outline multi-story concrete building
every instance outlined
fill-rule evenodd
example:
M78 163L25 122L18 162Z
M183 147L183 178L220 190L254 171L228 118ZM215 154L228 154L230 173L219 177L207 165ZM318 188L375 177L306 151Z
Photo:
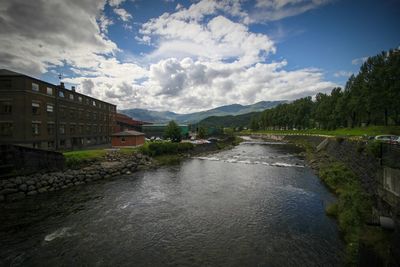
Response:
M116 106L111 104L76 92L73 86L70 91L64 87L63 83L55 85L18 73L7 70L1 68L0 73L0 143L7 144L15 144L51 150L65 150L100 144L111 144L111 135L115 126Z

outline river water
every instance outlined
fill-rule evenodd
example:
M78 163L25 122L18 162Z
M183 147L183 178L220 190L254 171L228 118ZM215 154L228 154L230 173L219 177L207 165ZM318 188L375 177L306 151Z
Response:
M43 194L0 208L0 266L340 266L343 258L343 246L335 221L324 214L324 205L335 200L301 158L296 156L300 149L290 145L275 143L245 142L233 149L202 157L187 159L181 165L140 172L110 180L84 185L61 191Z

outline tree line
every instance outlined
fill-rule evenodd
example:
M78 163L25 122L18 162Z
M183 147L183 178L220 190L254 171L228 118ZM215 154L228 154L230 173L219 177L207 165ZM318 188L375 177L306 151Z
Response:
M400 49L394 49L368 58L362 65L358 74L350 77L347 82L344 89L338 87L333 89L330 94L318 93L314 100L310 97L306 97L299 99L287 104L281 104L274 108L263 111L259 116L253 117L250 124L250 128L254 130L263 129L303 129L316 128L330 130L342 127L355 127L375 125L400 125Z

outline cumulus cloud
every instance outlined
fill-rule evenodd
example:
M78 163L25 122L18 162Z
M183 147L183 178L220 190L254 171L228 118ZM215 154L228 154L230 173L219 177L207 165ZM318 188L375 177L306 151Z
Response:
M209 14L216 11L214 6L202 6L201 11L194 12L192 8L181 10L172 14L164 14L157 19L153 19L143 25L140 32L143 34L144 41L154 40L157 49L150 56L151 58L172 57L183 58L189 56L199 57L214 61L219 60L228 60L232 59L237 61L242 65L250 65L263 59L263 56L274 53L276 49L272 41L265 35L250 32L247 26L240 23L236 23L229 19L221 15L216 16L206 23L203 23L204 14Z
M0 41L2 45L0 52L0 67L11 69L35 76L51 71L58 66L65 66L74 74L62 81L78 85L77 90L94 97L114 103L121 109L138 107L181 112L191 112L233 103L248 104L263 100L293 99L326 91L337 85L324 80L322 70L312 69L284 70L288 63L284 60L273 62L268 57L276 51L275 45L268 35L252 32L249 27L250 17L242 8L241 1L225 0L218 1L204 0L192 4L187 8L180 6L172 13L167 13L146 22L141 26L138 40L150 46L151 52L143 56L135 55L142 64L116 55L122 54L116 43L108 38L108 29L114 22L105 8L117 12L118 17L124 22L134 20L122 7L124 0L84 0L80 1L38 0L33 3L21 0L9 0L0 2ZM282 10L307 1L304 0L288 0L284 1L273 1L273 6L259 6L260 9ZM324 1L313 0L314 5Z
M90 67L92 60L100 55L111 55L117 51L117 45L101 33L97 20L104 6L103 0L66 1L40 0L34 1L14 0L12 1L2 1L0 5L0 38L2 54L0 58L0 66L12 69L37 76L47 71L51 66L67 64L82 67Z

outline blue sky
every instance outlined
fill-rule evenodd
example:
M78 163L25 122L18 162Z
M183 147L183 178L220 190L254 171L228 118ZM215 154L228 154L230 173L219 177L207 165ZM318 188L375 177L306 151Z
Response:
M118 105L118 109L133 108L143 108L181 112L197 111L232 103L249 104L264 100L290 100L322 92L329 92L334 86L343 86L351 73L357 73L363 60L382 51L399 47L400 0L364 1L328 0L272 0L236 1L230 0L214 1L208 0L196 1L94 0L73 1L51 0L39 0L34 3L21 0L11 0L0 3L0 21L4 26L0 33L1 48L0 67L22 72L58 84L58 73L63 73L63 81L70 85L76 85L79 91Z

